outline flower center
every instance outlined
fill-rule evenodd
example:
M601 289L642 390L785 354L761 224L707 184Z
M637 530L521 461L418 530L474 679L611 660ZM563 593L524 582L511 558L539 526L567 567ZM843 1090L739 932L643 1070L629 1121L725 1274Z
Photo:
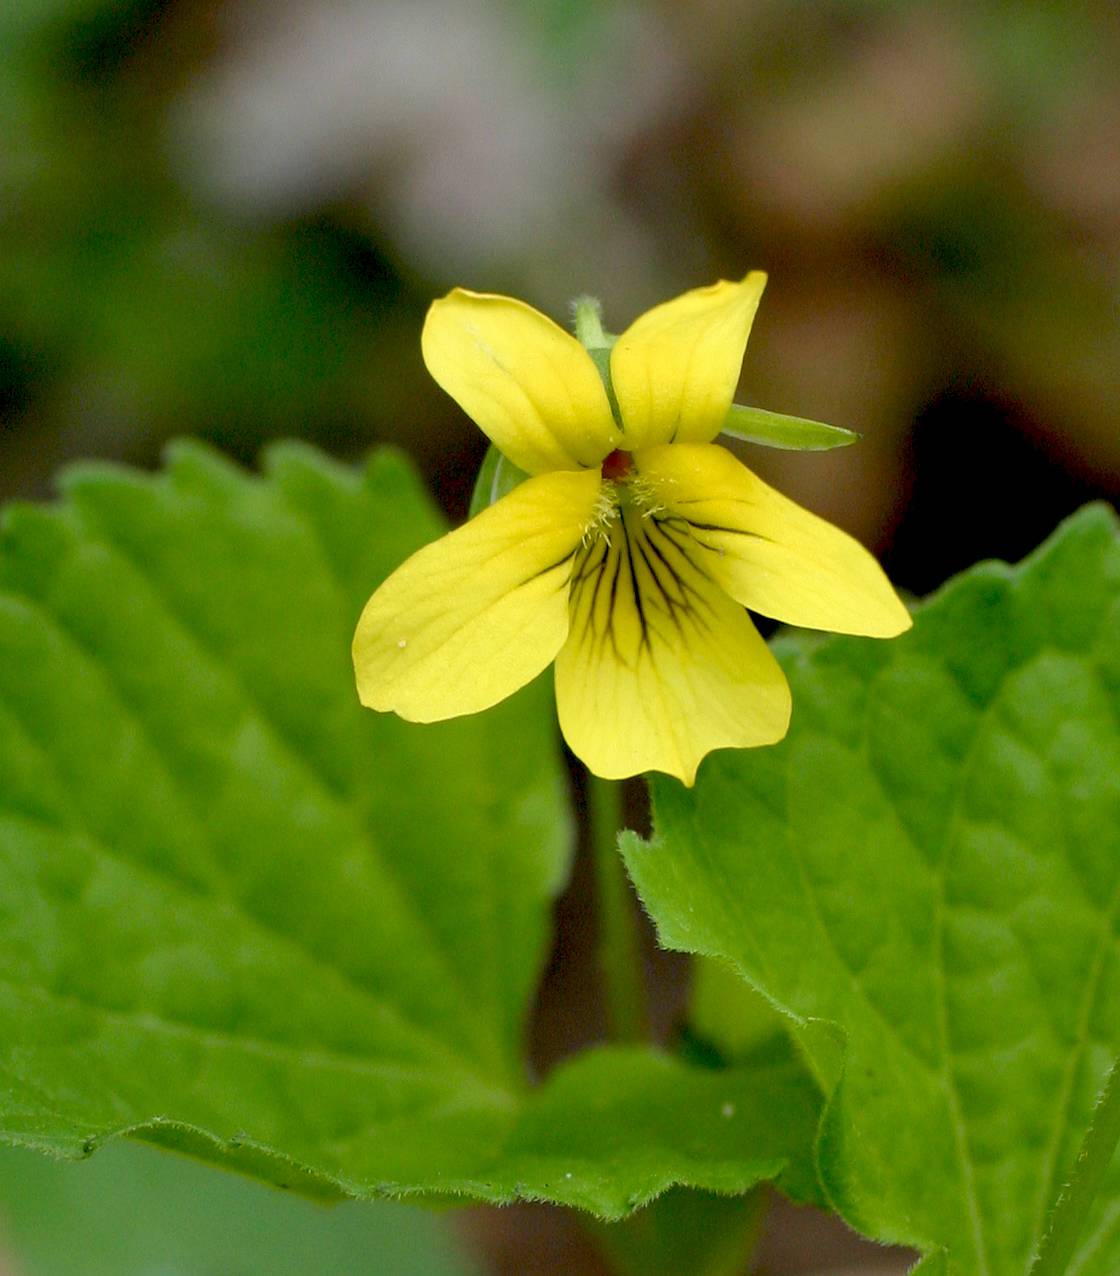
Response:
M614 482L623 481L628 477L631 467L631 459L629 453L616 449L609 453L600 466L603 479Z
M601 484L595 515L586 535L609 535L611 529L626 509L632 514L644 518L665 512L660 500L657 485L642 475L633 453L615 449L601 463Z

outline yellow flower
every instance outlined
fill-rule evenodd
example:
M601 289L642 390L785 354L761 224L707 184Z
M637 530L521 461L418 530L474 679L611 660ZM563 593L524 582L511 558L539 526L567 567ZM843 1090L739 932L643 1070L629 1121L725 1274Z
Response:
M612 344L608 368L618 416L594 361L582 344L536 310L511 298L455 290L431 306L421 341L431 376L468 412L506 458L531 476L467 524L414 554L371 596L353 642L358 688L363 704L422 723L478 712L512 694L555 660L555 689L561 728L570 747L595 774L611 779L659 769L692 784L700 761L711 749L771 744L786 735L791 708L788 684L745 608L794 625L887 638L909 628L910 618L874 559L853 539L777 493L714 441L727 418L765 276L755 271L742 280L694 290L641 316Z

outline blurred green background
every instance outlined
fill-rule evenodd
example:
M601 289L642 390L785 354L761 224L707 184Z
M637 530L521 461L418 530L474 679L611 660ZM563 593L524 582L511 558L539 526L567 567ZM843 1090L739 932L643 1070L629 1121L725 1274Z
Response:
M414 454L452 515L462 515L484 440L424 373L417 336L428 301L456 284L521 295L562 320L570 296L594 292L616 332L645 307L714 278L765 268L771 277L747 355L739 400L862 430L863 444L829 456L754 455L750 462L785 490L878 548L899 585L921 593L981 556L1021 557L1083 500L1120 495L1120 11L1114 3L968 3L540 0L7 0L0 20L0 499L43 496L66 459L93 455L153 466L167 437L200 434L250 463L264 440L291 434L353 459L385 439ZM137 1219L178 1207L130 1193L145 1176L196 1172L151 1154L109 1150L85 1168L36 1166L15 1154L0 1167L0 1210L20 1273L289 1270L279 1265L146 1266L136 1256L63 1267L51 1249L61 1216ZM291 1226L310 1238L322 1217L342 1219L355 1248L445 1243L445 1227L401 1210L320 1212L216 1178L215 1218L291 1206ZM369 1264L341 1258L337 1271L444 1271L443 1267ZM557 1023L583 1019L555 996ZM191 1176L190 1196L212 1190Z
M478 1267L458 1252L445 1219L396 1203L325 1207L142 1145L119 1143L103 1149L88 1164L58 1163L26 1150L0 1148L0 1232L7 1252L0 1268L7 1276L272 1276L480 1276Z

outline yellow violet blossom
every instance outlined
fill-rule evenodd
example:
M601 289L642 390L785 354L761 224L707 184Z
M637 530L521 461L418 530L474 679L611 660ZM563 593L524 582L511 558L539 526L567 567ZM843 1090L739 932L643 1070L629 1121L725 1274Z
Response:
M873 557L852 538L774 491L715 441L727 418L765 276L754 271L743 280L693 290L640 316L612 345L608 362L617 415L592 357L580 342L533 308L512 298L454 290L431 306L421 340L429 373L469 414L505 457L531 477L463 526L413 555L372 595L360 619L353 647L361 703L423 723L484 710L521 688L555 659L555 689L561 730L574 753L599 777L621 778L649 770L668 772L691 786L701 759L714 748L769 745L786 735L791 709L789 684L745 609L796 625L875 637L893 637L910 626L909 616Z

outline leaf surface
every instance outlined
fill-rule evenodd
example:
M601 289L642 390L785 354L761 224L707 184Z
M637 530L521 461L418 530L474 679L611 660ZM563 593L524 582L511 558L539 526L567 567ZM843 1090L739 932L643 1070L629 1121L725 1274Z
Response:
M263 478L251 477L199 446L183 445L156 478L96 465L69 472L60 506L8 510L0 543L0 1139L72 1157L123 1134L190 1153L313 1196L464 1195L485 1200L550 1199L616 1218L676 1182L733 1192L781 1172L793 1143L810 1139L820 1100L791 1060L717 1074L646 1051L588 1053L531 1089L522 1055L525 1022L549 939L549 907L566 874L570 832L551 705L541 683L488 714L425 728L359 708L348 651L355 620L369 592L410 552L443 530L409 467L385 453L361 476L294 445L272 451Z

